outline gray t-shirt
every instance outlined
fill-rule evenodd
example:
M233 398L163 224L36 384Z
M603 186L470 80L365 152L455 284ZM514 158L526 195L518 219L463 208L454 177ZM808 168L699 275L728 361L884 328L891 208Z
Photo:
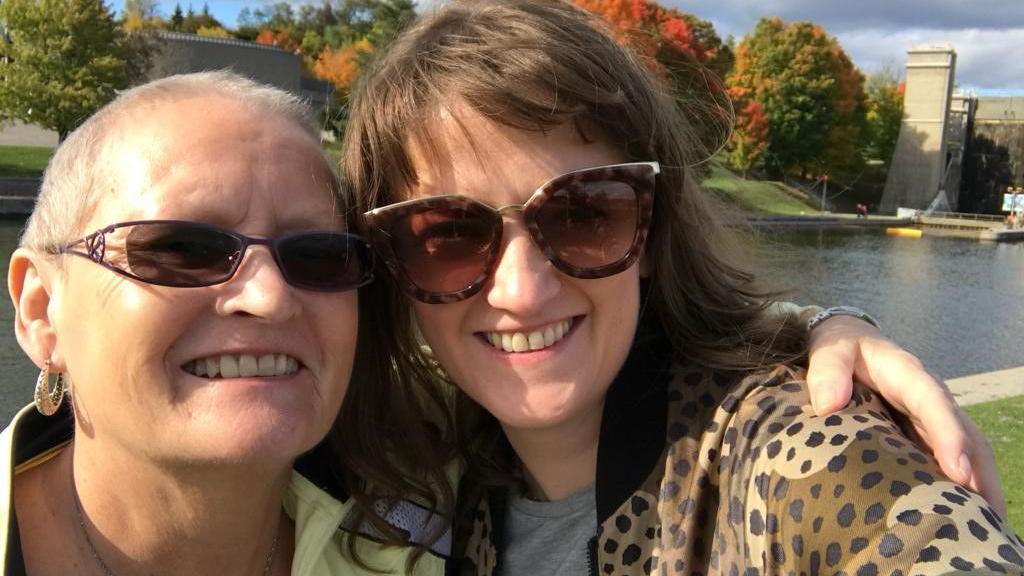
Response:
M521 495L510 496L505 516L503 550L498 563L498 576L589 576L588 543L596 534L597 528L594 484L579 492L562 500L546 502L533 501Z

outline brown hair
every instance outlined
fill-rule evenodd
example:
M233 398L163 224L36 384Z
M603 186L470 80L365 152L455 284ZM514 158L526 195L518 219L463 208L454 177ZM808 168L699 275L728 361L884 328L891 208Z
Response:
M657 179L654 218L645 250L651 272L647 305L660 322L680 360L714 369L751 370L799 360L804 346L804 329L776 315L772 320L763 311L771 295L755 287L753 275L733 264L726 250L732 233L721 223L716 209L687 173L693 158L691 129L669 92L632 53L617 44L599 18L566 2L526 0L458 0L421 19L402 34L376 62L354 93L344 148L343 173L356 194L357 205L364 210L396 202L415 180L407 145L414 136L421 142L431 117L451 102L466 106L487 119L516 129L541 131L572 122L585 137L591 133L619 146L629 161L659 161L663 170ZM408 307L390 282L379 282L374 290L387 291L390 336L398 364L408 363L419 370L428 365L410 322ZM489 452L480 448L498 436L492 419L459 392L459 404L473 408L456 415L457 433L469 462L484 465ZM473 422L481 422L490 433L485 435Z
M395 350L410 350L395 343L404 341L387 327L410 325L408 307L387 286L386 272L379 268L374 283L360 289L358 345L349 388L337 419L328 436L328 444L335 458L328 462L328 468L343 484L356 504L356 518L349 525L357 528L365 522L389 545L415 545L417 550L410 558L410 567L442 534L444 523L434 523L434 532L426 532L424 541L410 542L409 535L383 520L376 503L393 504L399 500L413 501L445 517L451 517L455 497L445 468L454 458L452 443L442 435L452 430L450 401L435 383L438 378L436 368L419 353L400 357ZM348 551L353 560L370 571L378 570L356 553L356 538L348 538Z

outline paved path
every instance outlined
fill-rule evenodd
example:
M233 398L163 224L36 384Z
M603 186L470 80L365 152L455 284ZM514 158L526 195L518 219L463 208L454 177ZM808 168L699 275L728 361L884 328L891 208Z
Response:
M945 381L960 405L967 405L990 401L1012 396L1024 395L1024 367L1003 370L979 374L949 380Z
M41 184L41 178L7 177L0 177L0 195L7 196L22 196L35 197Z
M747 215L748 222L756 226L773 227L792 227L796 226L817 227L852 226L884 227L895 226L907 226L912 223L911 219L891 216L881 216L873 215L868 218L858 218L856 214L844 213L833 213L806 215L782 215L753 213Z

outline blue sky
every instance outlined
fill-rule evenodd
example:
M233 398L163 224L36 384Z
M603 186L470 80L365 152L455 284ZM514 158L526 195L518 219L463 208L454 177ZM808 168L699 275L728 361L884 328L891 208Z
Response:
M777 15L786 20L808 20L822 24L829 33L836 36L853 61L867 74L887 66L902 73L907 48L923 44L951 44L958 52L957 80L961 87L985 94L1024 96L1024 20L1024 0L828 0L660 0L662 4L674 6L713 22L721 35L739 38L751 31L760 17ZM240 10L273 4L274 0L213 0L208 2L212 15L232 27ZM160 11L166 16L173 11L175 0L159 0ZM193 9L201 10L203 1L192 1ZM119 11L123 5L123 0L110 2ZM421 0L421 4L432 4L435 0ZM185 9L189 4L188 0L180 2ZM292 4L309 3L293 0Z
M238 14L243 7L256 8L265 5L275 3L256 0L216 0L208 2L211 14L220 21L229 26L234 26ZM162 15L166 17L172 13L176 3L175 0L160 0L158 4ZM120 12L124 4L124 0L115 0L108 3ZM205 3L201 0L191 2L195 11L199 12ZM190 3L188 0L179 2L186 11ZM290 2L295 5L299 2Z

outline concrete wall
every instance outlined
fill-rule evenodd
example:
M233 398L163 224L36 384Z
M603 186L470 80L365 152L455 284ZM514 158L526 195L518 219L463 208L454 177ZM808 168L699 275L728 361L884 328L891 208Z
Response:
M58 136L56 132L47 130L37 126L29 124L25 124L19 121L14 121L9 124L0 125L0 146L24 146L55 147L58 142Z
M920 209L927 208L944 184L943 179L947 161L946 134L947 118L950 107L955 69L956 53L950 46L914 48L908 51L906 86L904 102L904 117L881 204L881 211L892 212L899 206Z
M961 189L961 209L972 212L1001 213L1002 196L1008 186L1024 186L1024 98L994 97L978 97L976 101L975 112L972 120L971 135L966 148L964 178Z
M298 94L300 90L300 56L279 48L231 39L203 37L189 34L162 32L159 53L154 59L153 66L148 75L151 80L177 74L228 68L258 81Z
M275 86L306 97L315 105L323 106L329 96L329 85L315 80L308 80L305 84L306 91L300 79L300 56L279 48L231 39L202 37L188 34L161 32L159 49L147 78L155 79L177 74L228 68L261 82ZM58 139L56 133L31 125L16 122L12 125L0 126L0 145L42 146L55 147Z
M1006 122L976 121L974 127L974 141L984 138L994 145L997 150L1005 149L1006 155L1006 167L1009 178L1005 185L1024 186L1024 121L1014 123Z
M1004 97L978 97L972 136L978 153L983 153L982 148L988 148L995 156L999 165L993 167L992 187L998 191L1000 197L1006 186L1024 186L1024 98ZM1003 182L998 181L1000 176L1004 178Z
M977 98L975 117L976 121L985 122L1024 122L1024 98L1020 97L986 97L982 96Z

